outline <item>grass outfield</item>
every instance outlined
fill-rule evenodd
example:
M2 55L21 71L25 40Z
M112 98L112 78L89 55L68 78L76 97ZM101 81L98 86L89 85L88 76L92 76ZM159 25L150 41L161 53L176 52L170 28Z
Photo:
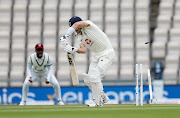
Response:
M62 106L54 105L49 105L47 106L0 106L0 118L180 118L180 105L148 105L140 106L136 107L135 105L104 105L104 107L98 107L90 108L85 105L66 105Z

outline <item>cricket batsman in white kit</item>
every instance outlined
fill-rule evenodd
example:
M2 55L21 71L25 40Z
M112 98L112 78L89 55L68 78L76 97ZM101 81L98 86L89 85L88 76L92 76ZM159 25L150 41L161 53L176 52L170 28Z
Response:
M97 27L92 21L89 20L85 21L81 21L83 20L79 17L75 16L69 20L69 24L70 28L67 30L67 34L60 38L61 42L64 47L64 50L70 53L76 53L74 52L81 53L86 53L87 49L87 48L91 51L93 52L93 57L89 67L88 74L83 74L85 83L90 89L92 91L94 104L90 104L87 106L92 107L99 107L103 106L103 104L109 101L109 99L107 95L103 92L103 86L101 81L103 77L104 77L106 72L112 63L115 57L115 53L110 41L106 34ZM79 43L79 47L73 47L69 45L68 41L69 37L74 33L75 33L77 34Z
M29 58L27 64L27 76L23 85L22 92L22 100L19 105L26 105L26 102L27 94L29 90L29 86L31 86L33 82L34 81L40 79L38 80L42 79L45 80L45 83L48 84L50 83L53 87L55 91L57 100L59 102L56 104L60 105L64 105L61 98L61 93L60 86L53 73L52 72L52 64L51 57L46 53L44 53L44 49L43 44L39 43L35 46L35 52L37 53L32 54Z

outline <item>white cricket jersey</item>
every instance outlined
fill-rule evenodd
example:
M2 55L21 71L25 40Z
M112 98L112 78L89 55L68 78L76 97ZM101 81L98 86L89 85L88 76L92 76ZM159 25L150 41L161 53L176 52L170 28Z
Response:
M86 23L90 24L90 26L82 28L82 40L81 38L80 43L82 43L89 49L93 52L97 53L103 51L107 49L113 49L113 48L109 39L105 33L101 30L91 21L88 20L84 22L88 22Z
M28 60L27 65L27 72L28 76L31 76L31 71L35 72L36 73L40 73L44 72L47 73L48 77L48 80L52 72L52 68L51 66L52 64L50 56L46 53L43 53L43 56L40 58L37 57L37 53L35 53L31 55Z

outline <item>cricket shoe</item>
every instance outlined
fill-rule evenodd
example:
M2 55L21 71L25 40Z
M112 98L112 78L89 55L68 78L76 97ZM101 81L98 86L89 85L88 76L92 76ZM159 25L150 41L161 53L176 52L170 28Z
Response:
M98 105L94 103L86 105L89 107L103 107L103 104L99 105Z
M103 100L103 104L107 103L110 99L109 98L105 93L102 95Z
M98 106L95 102L95 99L93 99L93 103L86 105L89 107L103 107L103 97L101 95L100 100L100 102Z
M21 101L19 105L22 106L22 105L26 105L26 101Z
M57 104L58 105L64 105L63 101L61 100L59 100Z

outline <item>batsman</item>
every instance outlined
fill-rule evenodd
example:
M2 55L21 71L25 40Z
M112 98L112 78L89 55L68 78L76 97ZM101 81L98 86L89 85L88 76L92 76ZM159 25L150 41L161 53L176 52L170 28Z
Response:
M104 103L108 102L109 100L108 96L105 94L103 90L102 79L105 75L106 72L112 63L115 57L115 53L110 41L106 34L96 26L93 22L89 20L83 21L80 17L74 16L69 21L69 29L67 30L67 34L62 37L60 39L65 51L71 53L76 53L74 52L81 53L86 53L87 49L87 48L91 51L93 52L93 57L89 67L88 74L83 74L85 84L89 87L92 92L93 96L93 99L94 103L87 106L92 107L102 107ZM78 47L73 47L69 45L68 40L73 33L77 34L79 45Z

